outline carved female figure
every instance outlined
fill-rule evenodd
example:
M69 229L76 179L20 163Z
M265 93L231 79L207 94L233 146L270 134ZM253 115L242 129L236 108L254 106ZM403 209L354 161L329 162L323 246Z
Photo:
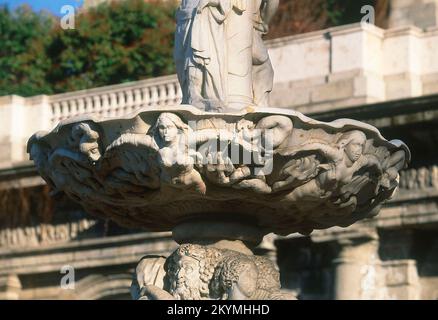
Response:
M194 187L199 193L205 194L206 188L201 176L194 168L194 161L190 153L188 142L188 136L190 128L176 115L172 113L161 113L154 126L152 126L147 135L141 134L126 133L122 135L109 146L105 153L106 164L110 166L106 171L111 171L112 176L116 179L117 185L119 180L129 182L134 185L145 186L151 189L158 189L162 183L179 188L187 188ZM129 147L124 151L123 146Z
M317 148L322 151L323 154L329 162L328 165L321 165L320 168L327 168L327 180L337 181L336 182L342 185L350 182L354 174L368 163L368 158L363 156L364 149L367 139L364 133L356 130L343 133L338 140L335 147L328 145L316 143L311 143L305 146L304 150L311 150Z
M354 173L364 165L366 161L363 155L364 147L367 139L364 133L355 130L342 134L334 146L324 143L323 141L311 140L299 146L299 151L294 151L287 154L291 156L294 156L300 153L305 153L311 151L321 154L327 163L312 167L316 170L325 169L325 173L321 178L321 184L327 183L330 181L335 181L341 183L348 183L351 179ZM280 181L275 184L275 189L282 189L295 179L291 176L284 181Z
M194 168L194 162L189 153L188 134L189 128L177 115L170 113L162 113L159 117L151 132L158 149L158 162L161 169L161 181L177 187L181 187L194 186L198 192L205 193L206 187L200 174Z
M362 168L366 166L374 166L381 172L381 166L376 157L364 155L364 150L367 139L365 134L358 130L354 130L342 134L337 141L335 145L330 145L321 141L312 140L304 144L300 145L299 150L288 154L292 156L302 153L315 152L323 157L325 164L319 164L317 158L307 158L308 160L313 159L314 164L307 164L308 168L313 168L313 172L308 172L310 179L302 185L295 188L287 197L289 200L293 200L316 197L325 198L330 197L332 193L325 190L338 190L352 182L354 174ZM292 187L296 180L296 175L290 175L285 180L276 182L273 187L275 191L285 190ZM293 166L297 160L295 160L286 165ZM297 172L291 169L292 174Z
M273 79L274 73L266 46L264 45L262 37L268 32L268 24L273 17L278 7L279 0L235 0L233 3L233 9L226 21L227 27L226 31L228 52L228 86L229 90L228 95L229 108L235 110L239 110L250 105L255 105L263 107L269 107L269 95L273 88Z
M230 10L229 0L202 1L198 0L183 0L177 13L177 28L175 38L175 49L174 56L179 80L183 94L183 104L190 104L207 111L219 111L223 109L226 103L227 69L226 65L227 59L224 22Z
M239 109L252 105L267 106L269 93L272 89L273 71L267 50L262 41L262 35L267 32L267 24L273 16L278 6L278 0L182 0L177 16L177 29L175 39L175 59L179 81L183 92L183 104L191 104L203 110L219 112L226 108Z

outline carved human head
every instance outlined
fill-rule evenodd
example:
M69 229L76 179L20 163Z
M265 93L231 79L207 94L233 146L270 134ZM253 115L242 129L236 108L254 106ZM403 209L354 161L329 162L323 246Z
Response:
M198 245L188 244L182 245L172 254L166 267L168 273L170 284L170 292L177 298L183 300L205 299L210 297L210 290L209 288L210 282L213 277L215 268L220 258L221 254L219 250Z
M167 145L171 144L177 141L177 136L184 133L189 127L176 115L172 113L162 113L158 118L154 127L153 126L153 130L155 137L158 133L158 137L162 144Z
M362 132L358 130L353 130L342 134L338 141L339 147L344 150L345 154L352 163L356 162L363 154L365 145L367 140L366 135Z
M87 123L81 123L76 125L72 128L72 132L70 140L70 143L76 147L77 143L79 146L79 151L87 157L89 161L94 162L98 161L101 157L99 142L99 135L98 131L93 129L91 125Z
M244 300L249 299L256 293L259 276L256 264L247 256L240 254L235 254L227 257L222 261L220 267L216 270L214 278L215 280L213 286L214 291L220 295L222 299L237 300Z

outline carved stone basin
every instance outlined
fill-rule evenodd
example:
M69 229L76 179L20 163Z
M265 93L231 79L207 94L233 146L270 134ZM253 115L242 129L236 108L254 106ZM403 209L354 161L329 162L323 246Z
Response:
M381 205L392 196L398 185L399 172L410 159L409 150L401 141L386 141L376 128L361 122L343 119L325 123L313 120L297 112L280 109L249 108L239 113L206 113L190 105L156 109L144 109L127 117L102 119L91 116L78 117L61 122L51 133L37 133L29 140L28 149L41 175L56 191L63 192L83 206L86 211L102 218L108 218L125 227L141 227L150 231L169 231L193 221L230 222L235 225L241 223L259 230L261 236L270 232L284 235L296 232L307 234L313 230L337 226L345 227L357 221L377 214ZM228 231L230 237L238 239L244 228ZM222 238L227 237L224 227L220 233Z

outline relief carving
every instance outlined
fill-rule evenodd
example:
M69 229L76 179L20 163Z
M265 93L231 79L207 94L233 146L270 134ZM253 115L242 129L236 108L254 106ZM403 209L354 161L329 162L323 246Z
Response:
M85 121L62 125L57 130L59 139L53 134L44 135L40 133L31 138L29 145L30 153L43 177L57 190L64 192L97 216L108 217L125 226L141 225L153 231L165 231L195 214L208 214L217 203L224 202L230 213L252 215L255 207L267 209L257 211L254 218L263 227L274 228L274 232L286 234L300 230L297 225L305 223L307 229L323 228L335 225L348 225L366 216L374 215L382 203L391 197L398 186L399 172L411 158L408 148L399 141L388 142L381 137L376 130L347 123L333 125L313 122L297 113L275 114L263 113L224 117L216 116L199 116L191 108L185 119L177 113L145 111L132 119L120 120L120 126L129 128L114 135L114 124L110 122ZM154 218L157 207L161 213L160 219Z
M78 221L61 224L51 225L53 224L42 224L35 226L31 226L20 228L8 228L0 230L0 247L27 247L57 243L64 243L75 239L82 233L92 228L96 224L96 220L83 219Z
M183 244L168 258L146 257L142 259L136 271L136 277L133 282L132 291L134 298L142 300L296 300L296 297L290 294L281 292L279 274L270 260L266 258L252 255L246 255L232 250L222 249L191 244Z

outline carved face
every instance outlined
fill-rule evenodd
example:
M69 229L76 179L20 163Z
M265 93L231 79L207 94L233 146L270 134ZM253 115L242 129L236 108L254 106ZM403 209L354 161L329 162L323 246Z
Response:
M202 284L200 270L199 262L195 259L191 257L187 256L180 256L175 262L176 266L175 279L174 279L176 287L173 293L176 297L182 300L188 300L199 299L201 298L200 289Z
M164 142L169 143L175 141L178 134L178 129L176 125L169 119L165 117L161 118L160 119L158 125L159 134L161 138L162 138Z
M345 146L345 152L349 160L354 163L355 162L362 156L364 149L364 148L366 141L366 137L363 136L358 134L354 134L351 138L350 142Z
M96 143L91 143L89 144L89 148L87 152L87 154L88 158L92 161L97 161L100 159L101 155L100 151L99 150L99 145L96 141Z

